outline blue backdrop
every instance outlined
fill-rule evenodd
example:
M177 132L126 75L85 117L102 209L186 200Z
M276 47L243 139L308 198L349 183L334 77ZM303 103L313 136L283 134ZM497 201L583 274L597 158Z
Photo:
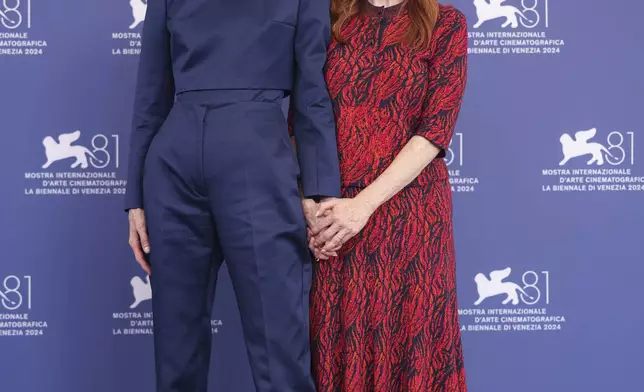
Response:
M470 68L466 96L448 159L454 189L459 298L469 389L473 392L628 391L643 390L642 373L644 309L641 303L644 247L644 157L639 156L644 144L642 106L644 91L644 37L640 25L644 4L635 1L563 0L452 1L469 19ZM0 392L141 392L153 390L151 311L148 287L128 248L126 218L122 209L132 97L145 5L141 0L80 1L4 0L0 2L0 105L3 151L0 155L0 216L2 220L0 275ZM213 314L212 391L253 391L238 315L227 273L223 268Z

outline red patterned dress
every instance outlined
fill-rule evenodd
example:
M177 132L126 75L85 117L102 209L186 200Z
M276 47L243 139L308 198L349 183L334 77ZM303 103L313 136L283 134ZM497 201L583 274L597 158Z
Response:
M314 374L319 392L465 392L466 386L457 309L451 190L443 150L414 181L376 211L363 230L344 245L336 258L316 264L311 295L311 332ZM337 120L341 175L344 197L353 197L382 173L412 136L420 135L444 150L448 147L460 106L465 83L467 44L467 26L464 16L454 8L442 6L429 46L423 50L414 49L399 42L410 20L403 5L386 8L365 5L362 12L342 27L347 43L332 42L329 50L327 80Z

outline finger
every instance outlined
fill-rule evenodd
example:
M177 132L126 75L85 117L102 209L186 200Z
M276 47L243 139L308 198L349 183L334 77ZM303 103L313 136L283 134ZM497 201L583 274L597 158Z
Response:
M311 240L313 241L309 243L309 247L316 260L323 259L327 259L328 255L323 254L321 251L321 247L316 246L314 242L314 239Z
M128 242L133 252L136 262L149 274L149 266L147 266L147 262L145 260L138 233L136 226L135 220L131 218L129 228L129 237Z
M342 247L347 240L351 238L350 229L343 229L338 232L334 238L327 242L323 248L322 251L327 254L332 254L337 257L337 251L342 248Z
M315 215L317 211L317 205L313 202L311 200L307 200L312 203L314 203L312 205L307 203L302 203L304 215L308 226L312 226L315 222L316 217L315 216Z
M148 276L151 276L151 270L149 264L145 262L141 263L139 261L139 264L144 271Z
M332 238L340 231L341 227L339 224L335 223L332 225L327 229L316 237L316 246L320 246L321 247L328 241Z
M339 230L337 234L330 240L326 242L325 246L323 248L323 252L331 252L332 250L333 249L338 247L342 245L344 237L346 237L349 232L349 230L345 228Z
M151 271L149 265L146 260L138 238L135 236L134 238L130 237L130 245L133 251L135 258L137 262L145 272L149 275L151 275Z
M140 238L141 243L141 247L145 254L149 254L151 250L148 236L147 231L143 231L138 233Z
M337 251L343 246L344 242L341 245L334 248L329 251L322 250L325 254L330 256L337 257L338 255ZM346 238L344 241L346 242Z
M311 228L311 232L313 236L317 236L320 233L325 229L332 225L333 221L332 217L327 215L317 219L316 223Z
M330 200L324 201L320 203L316 214L316 217L320 217L326 214L326 212L331 210L333 207L339 203L340 199L332 199Z
M136 227L136 231L139 238L141 249L147 254L151 253L150 252L150 245L147 230L145 223L146 222L140 222Z
M314 226L316 222L316 218L315 218L314 214L305 213L305 218L307 227L309 228Z
M330 257L323 253L318 250L316 250L317 255L316 258L320 260L328 260L329 258Z
M315 260L315 261L319 261L320 257L320 253L318 249L316 248L309 248L311 249L311 253Z
M318 247L311 245L313 246L310 246L311 251L317 261L322 260L327 260L330 256L331 255L322 252L320 247Z
M324 250L324 246L318 247L317 246L318 251L328 257L333 257L337 256L335 249L330 249L332 250L328 251L325 249Z
M151 275L151 270L149 265L145 258L145 256L141 250L137 251L139 252L135 252L135 258L137 262L144 271L145 271L147 275Z
M342 228L342 226L336 223L335 223L327 229L316 237L316 246L323 248L329 240L330 241Z

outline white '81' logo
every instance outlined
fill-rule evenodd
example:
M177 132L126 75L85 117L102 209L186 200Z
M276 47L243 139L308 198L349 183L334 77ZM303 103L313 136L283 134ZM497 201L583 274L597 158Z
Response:
M608 163L612 165L620 165L626 162L633 166L635 162L634 132L623 132L614 131L609 133L606 140L606 147L611 154L613 159L607 159Z
M27 275L21 278L14 275L10 275L5 277L0 288L0 302L5 310L15 310L23 306L31 310L31 276Z
M548 15L548 0L521 0L519 7L513 5L505 4L506 0L474 0L474 4L476 8L477 22L472 26L476 29L486 22L498 19L503 19L501 26L503 28L509 27L513 29L519 27L519 24L526 28L530 29L535 28L542 23L547 28L549 24Z
M444 159L447 166L463 166L463 158L464 138L463 133L455 133L450 143L445 155Z
M78 130L71 132L58 135L57 139L51 136L45 137L42 143L44 147L46 160L41 168L46 169L57 162L74 158L70 168L79 167L86 170L90 165L97 169L102 169L112 165L117 168L119 167L119 135L115 134L109 136L102 134L95 134L91 140L91 148L80 144L74 144L81 137L81 132Z
M487 299L501 295L506 295L502 302L503 305L511 304L516 306L521 302L527 305L534 305L544 300L545 304L550 304L550 275L548 271L541 271L540 274L534 271L528 271L524 272L521 278L521 285L511 281L504 281L511 273L511 267L504 268L506 269L493 271L489 275L489 279L484 273L478 273L474 279L477 287L478 297L474 304L477 306Z
M15 29L22 26L25 24L27 28L31 28L31 0L1 0L0 15L0 24L8 29Z
M543 21L545 27L549 26L548 10L549 10L548 4L548 0L521 0L521 11L525 16L526 14L528 21L521 19L520 22L525 28L535 28Z
M606 163L614 166L618 165L627 164L634 165L635 161L635 138L633 132L624 132L614 131L608 134L604 142L600 140L598 141L593 140L598 131L595 127L587 130L576 131L573 135L567 133L560 136L560 141L563 158L558 165L564 166L571 160L580 157L590 156L590 160L587 160L587 165L595 165L600 166Z

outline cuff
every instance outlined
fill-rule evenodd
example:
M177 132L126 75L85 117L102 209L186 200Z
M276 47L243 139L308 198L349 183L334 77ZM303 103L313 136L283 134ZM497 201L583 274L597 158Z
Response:
M128 181L128 185L126 188L125 199L124 204L124 208L126 212L130 209L143 208L142 195L142 191L135 189L129 185L130 183Z
M305 178L302 178L302 189L303 197L312 199L317 198L335 197L337 198L341 197L340 183L339 178L318 178L313 182L307 182Z

